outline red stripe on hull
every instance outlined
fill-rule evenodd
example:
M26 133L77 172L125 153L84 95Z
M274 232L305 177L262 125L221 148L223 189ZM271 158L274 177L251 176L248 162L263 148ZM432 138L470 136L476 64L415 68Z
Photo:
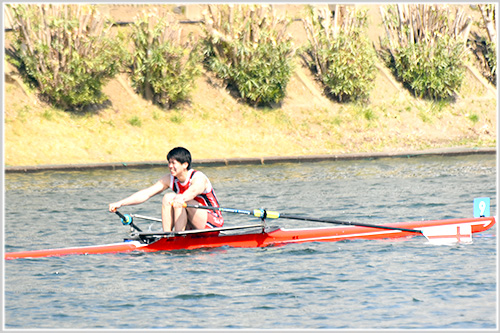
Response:
M190 234L182 236L163 238L149 245L142 244L136 241L105 245L76 248L58 249L5 253L5 259L27 258L68 255L73 254L92 254L105 253L128 252L136 250L148 252L197 249L201 248L230 247L242 247L246 248L309 242L315 241L319 242L364 239L403 238L422 235L418 233L396 230L379 229L370 227L348 226L338 226L336 227L300 229L279 229L264 233L254 233L230 235L211 236L200 234ZM412 229L420 229L428 227L470 225L472 233L482 232L492 227L496 222L494 217L486 217L484 218L452 219L444 220L405 222L386 224L384 226Z

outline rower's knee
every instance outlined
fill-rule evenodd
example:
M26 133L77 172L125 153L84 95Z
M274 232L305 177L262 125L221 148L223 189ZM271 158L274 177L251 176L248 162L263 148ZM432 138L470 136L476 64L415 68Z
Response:
M169 207L173 201L173 198L174 200L176 194L174 193L168 193L163 196L163 198L162 205L165 206Z

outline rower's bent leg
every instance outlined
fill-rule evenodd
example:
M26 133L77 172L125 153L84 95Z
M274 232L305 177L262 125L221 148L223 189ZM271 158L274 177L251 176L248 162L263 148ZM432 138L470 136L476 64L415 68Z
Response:
M175 193L168 193L164 195L162 202L162 226L164 231L172 231L174 223L174 210L171 204L175 196Z
M171 204L176 195L175 193L168 193L164 195L162 203L162 225L164 231L184 231L187 227L190 229L204 229L207 221L207 212L206 210L190 208L191 209L173 207ZM199 204L194 199L186 203L193 205Z
M174 231L179 232L177 231L182 231L186 230L186 227L188 223L188 218L187 213L185 208L179 207L173 207L173 215L174 227Z
M187 217L189 225L193 229L205 229L207 221L208 214L207 210L201 209L192 208L188 208L186 209L187 213ZM187 203L187 204L192 205L196 205L200 204L194 200L192 200L188 202Z

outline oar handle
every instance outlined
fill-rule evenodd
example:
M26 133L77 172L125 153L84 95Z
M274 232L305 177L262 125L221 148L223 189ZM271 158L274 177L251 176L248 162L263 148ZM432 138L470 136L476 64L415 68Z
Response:
M122 214L118 211L116 209L115 213L121 218L123 224L127 224L129 223L125 223L131 219L127 219L127 216L126 216Z

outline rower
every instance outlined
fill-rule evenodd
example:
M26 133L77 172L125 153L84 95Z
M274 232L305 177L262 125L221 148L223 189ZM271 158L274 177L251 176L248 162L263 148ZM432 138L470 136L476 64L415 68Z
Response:
M216 210L200 210L187 207L187 205L200 204L206 206L220 207L211 183L207 176L200 171L197 171L191 168L191 154L186 148L180 147L176 147L169 152L166 157L168 162L170 173L164 176L151 186L135 193L124 199L109 205L109 210L114 213L119 208L123 206L134 205L140 204L148 200L152 197L170 188L172 192L166 193L163 198L162 203L162 225L164 231L180 231L198 229L202 229L219 228L223 226L224 220L220 211Z

